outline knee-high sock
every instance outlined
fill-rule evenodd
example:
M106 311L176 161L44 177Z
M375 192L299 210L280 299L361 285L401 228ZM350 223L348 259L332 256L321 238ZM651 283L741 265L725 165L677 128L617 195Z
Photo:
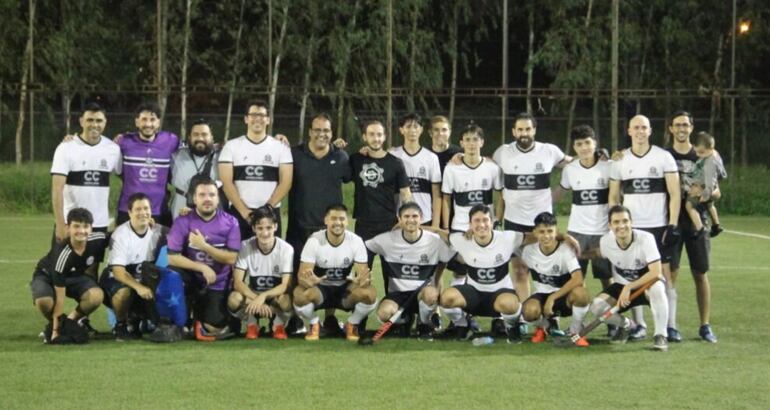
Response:
M582 330L583 322L585 317L588 312L589 308L588 306L581 307L573 306L572 309L572 321L569 328L571 334L578 334Z
M360 302L355 305L353 312L349 317L348 322L354 325L357 325L375 309L377 303L371 304L367 304Z
M455 326L466 327L468 326L468 322L465 314L461 308L442 308L444 313L450 320Z
M306 326L318 323L319 321L318 315L315 312L315 305L312 303L310 303L305 305L299 306L295 304L294 307L296 313L303 321Z
M424 301L419 301L418 305L419 313L420 323L425 324L431 324L430 318L437 305L427 305Z
M660 282L656 282L647 292L653 317L655 328L654 335L662 335L667 338L667 329L666 327L668 319L668 303L664 284Z
M677 303L677 299L678 297L677 292L675 288L666 288L666 293L668 301L668 327L676 328Z
M462 275L464 276L457 276L453 277L452 282L451 280L450 286L456 286L465 284L466 280L466 276Z
M636 306L632 308L631 309L633 320L637 323L635 324L640 325L646 327L647 327L647 325L644 318L643 306Z
M511 328L518 325L518 321L521 314L522 309L522 305L520 303L518 309L515 313L509 315L507 314L501 314L506 329Z

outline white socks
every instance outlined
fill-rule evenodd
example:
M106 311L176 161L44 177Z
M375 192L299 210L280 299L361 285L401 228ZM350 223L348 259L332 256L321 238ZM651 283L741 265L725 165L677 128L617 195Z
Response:
M427 305L424 301L419 301L418 305L419 313L420 323L425 324L430 324L430 318L434 311L437 305Z
M579 334L582 329L584 319L588 312L589 306L579 307L572 305L572 321L570 325L569 330L571 334Z
M468 327L468 322L465 314L461 308L442 308L444 313L451 321L455 326L464 327Z
M306 326L315 324L319 322L319 318L315 312L315 305L312 303L310 303L302 306L294 305L294 309L297 314L303 321Z
M466 283L466 276L464 275L460 276L457 276L453 277L452 282L451 280L450 286L455 286L462 285Z
M507 315L509 314L501 314L504 324L506 328L511 328L518 325L519 316L520 316L522 308L522 304L519 304L518 310L513 314Z
M348 322L354 325L357 325L375 309L377 303L371 304L365 304L361 302L355 304L354 309L348 320Z
M643 306L636 306L630 309L632 313L633 319L636 324L644 327L647 328L647 325L644 318ZM640 297L642 297L641 294Z
M669 316L668 307L668 302L664 283L660 282L657 282L646 291L649 298L650 307L652 312L655 328L655 335L662 335L667 338L667 329L666 327Z
M677 292L675 288L666 288L666 294L668 301L668 327L676 328L677 301Z

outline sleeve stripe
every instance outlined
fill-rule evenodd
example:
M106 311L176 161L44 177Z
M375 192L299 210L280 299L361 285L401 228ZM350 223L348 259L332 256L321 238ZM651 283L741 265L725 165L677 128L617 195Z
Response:
M70 255L72 252L71 248L67 247L60 253L56 263L55 270L57 272L64 273L63 271L66 265L67 260L68 260Z

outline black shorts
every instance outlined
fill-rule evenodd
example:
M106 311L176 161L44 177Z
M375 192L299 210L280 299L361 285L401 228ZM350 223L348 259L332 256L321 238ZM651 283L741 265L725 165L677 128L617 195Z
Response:
M613 283L608 287L601 292L608 295L617 300L625 285L617 283ZM633 300L631 302L628 306L620 310L620 312L624 312L628 310L633 307L638 306L649 305L649 303L646 294L640 296Z
M82 295L90 289L99 287L95 281L90 276L84 275L78 275L76 276L69 276L65 277L65 295L79 302ZM36 270L33 274L32 280L29 284L31 290L33 301L40 298L46 297L50 297L55 300L55 290L51 276L42 271Z
M553 311L556 316L565 317L572 315L572 311L571 307L567 305L567 295L557 298L554 302ZM539 302L541 310L542 311L544 305L547 299L552 293L535 293L529 297L525 303L530 300L535 300Z
M663 226L664 227L644 228L635 228L649 233L651 233L655 238L656 246L660 254L661 258L661 263L665 264L671 262L674 245L670 243L667 247L662 244L662 239L667 227Z
M680 240L672 246L671 255L671 270L679 270L681 263L682 250L686 248L690 269L693 274L704 274L708 272L710 268L710 238L708 234L695 236L692 221L684 210L680 214L679 223L679 227L681 231Z
M504 220L503 222L503 226L504 230L510 230L523 233L529 233L533 231L534 227L535 226L524 225L515 223L508 220Z
M465 284L454 286L465 299L466 306L463 310L470 314L478 316L496 317L500 314L494 308L494 303L500 294L511 294L516 295L515 290L508 288L501 288L494 292L483 292L478 290L471 285Z
M193 317L197 320L215 327L222 328L228 324L232 317L228 311L227 306L227 301L229 292L225 290L214 290L206 288L195 300L193 307Z
M105 295L103 303L109 308L113 308L112 299L120 290L124 288L128 288L135 294L131 288L119 281L113 277L110 277L109 272L104 271L101 276L99 281L99 285L102 289Z
M417 312L418 308L418 298L414 297L409 303L405 305L409 297L414 294L417 290L413 291L406 291L402 292L398 291L393 291L387 294L382 300L390 300L397 304L400 308L404 307L404 315Z
M382 233L391 231L397 222L395 218L391 220L379 221L373 221L357 220L355 226L355 234L361 237L365 241L369 240ZM385 292L388 293L389 280L388 267L381 256L380 260L381 270L383 277ZM371 269L373 265L375 254L367 248L367 266Z
M593 276L596 279L610 279L612 276L612 272L611 265L608 259L604 258L595 258L590 260L592 268ZM599 243L602 235L590 235L569 231L568 234L576 239L580 247L581 251L599 247ZM586 278L588 273L587 271L589 260L585 259L579 259L580 268Z
M250 238L256 236L248 220L244 220L241 215L236 208L231 206L228 211L232 215L235 217L238 222L242 241ZM273 208L273 212L276 219L277 230L276 231L276 237L280 237L282 233L282 229L281 214L280 208Z
M350 293L347 285L334 286L324 285L318 285L317 287L321 293L322 297L322 300L320 304L316 305L316 309L327 309L331 308L340 309L348 311L352 309L350 308L344 307L342 302Z

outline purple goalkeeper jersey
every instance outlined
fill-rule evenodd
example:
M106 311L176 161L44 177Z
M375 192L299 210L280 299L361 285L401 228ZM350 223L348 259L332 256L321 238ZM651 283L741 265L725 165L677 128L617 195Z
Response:
M133 193L142 192L148 196L151 202L153 215L160 215L165 206L166 187L168 182L172 155L179 147L180 143L179 139L175 134L165 131L160 131L152 141L143 141L136 132L124 134L118 144L120 146L123 163L123 185L118 206L119 211L128 212L128 199Z
M179 216L174 222L167 237L168 250L170 254L180 254L195 262L201 262L212 268L216 274L216 281L208 287L213 290L222 291L230 288L232 279L231 265L219 263L204 251L191 247L188 242L189 233L199 230L209 244L219 249L225 249L235 252L239 251L241 243L240 231L237 220L231 214L217 209L215 217L208 221L204 220L194 211L184 216ZM199 280L205 282L202 274L196 274Z

